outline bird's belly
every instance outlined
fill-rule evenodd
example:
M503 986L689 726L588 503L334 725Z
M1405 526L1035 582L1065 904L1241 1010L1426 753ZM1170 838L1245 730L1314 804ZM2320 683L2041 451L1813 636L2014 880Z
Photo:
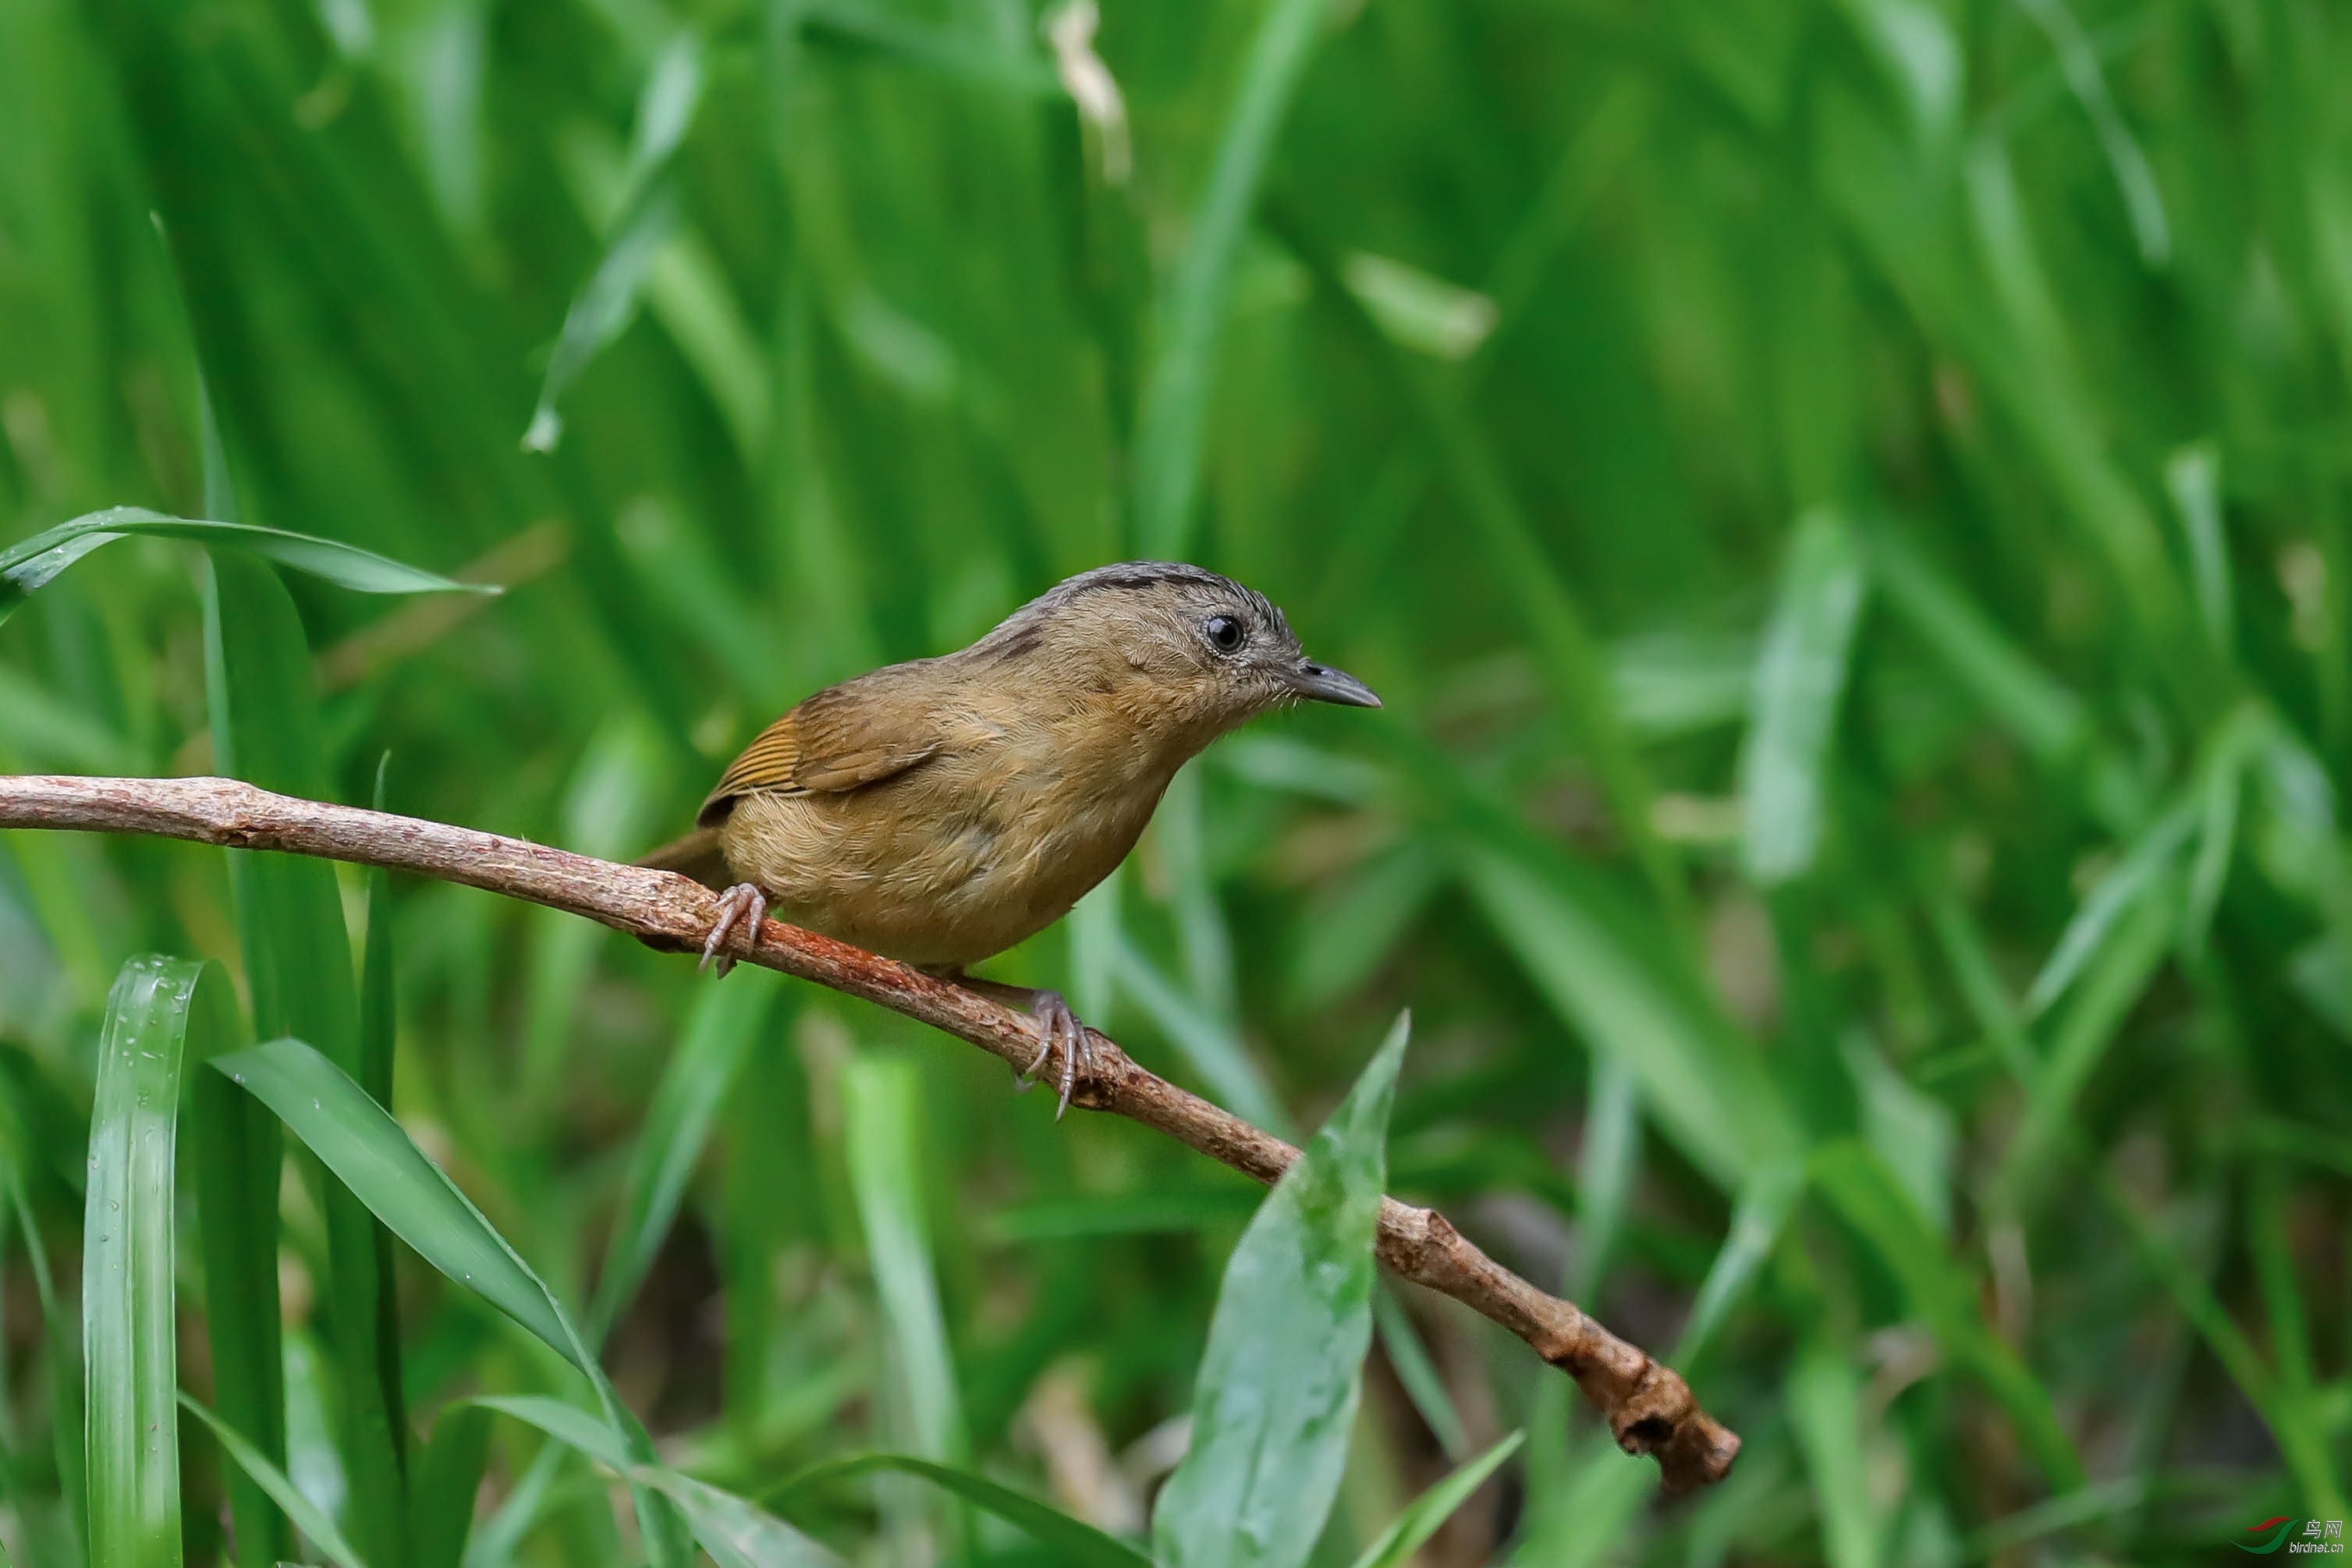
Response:
M1127 855L1157 802L1159 789L1103 804L1040 795L961 798L943 782L911 777L843 794L755 795L740 798L722 829L721 843L733 873L767 891L776 917L910 963L936 967L968 965L1015 945L1058 919Z

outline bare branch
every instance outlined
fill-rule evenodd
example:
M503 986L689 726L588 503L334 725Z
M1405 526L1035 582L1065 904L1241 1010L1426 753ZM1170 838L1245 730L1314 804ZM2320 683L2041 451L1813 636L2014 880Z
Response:
M717 895L683 876L604 861L509 837L422 820L278 795L234 780L205 778L160 780L0 775L0 826L150 834L236 848L276 850L404 870L566 910L668 948L697 948L716 915ZM1684 1492L1722 1479L1738 1452L1739 1438L1700 1409L1682 1377L1566 1301L1549 1295L1496 1263L1434 1211L1383 1199L1377 1253L1396 1275L1463 1301L1522 1339L1548 1362L1570 1373L1605 1415L1622 1448L1658 1458L1665 1491ZM1019 1068L1036 1048L1032 1019L992 998L815 933L767 921L749 961L874 1003L942 1030ZM1081 1079L1072 1104L1118 1114L1157 1130L1260 1182L1273 1183L1298 1154L1294 1147L1145 1070L1097 1033L1097 1070Z

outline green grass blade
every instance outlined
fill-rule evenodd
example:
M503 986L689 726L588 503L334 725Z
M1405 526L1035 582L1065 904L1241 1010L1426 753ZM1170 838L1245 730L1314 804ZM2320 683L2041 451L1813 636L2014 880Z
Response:
M585 1455L625 1479L661 1490L682 1510L698 1542L721 1568L837 1568L840 1560L824 1547L747 1500L638 1457L616 1442L611 1428L593 1415L552 1399L535 1396L490 1396L470 1402L475 1408L499 1413L522 1421Z
M2213 645L2225 658L2231 656L2235 635L2234 594L2223 515L2220 454L2213 442L2200 441L2176 450L2166 460L2163 470L2165 488L2179 512L2189 553L2192 583L2201 620Z
M1441 1374L1404 1305L1385 1279L1375 1280L1374 1327L1381 1349L1413 1407L1437 1440L1440 1451L1457 1462L1469 1455L1469 1436Z
M656 258L669 241L678 220L678 195L668 175L671 160L691 124L702 93L703 62L700 42L692 33L682 33L656 56L641 96L621 206L608 231L605 247L591 276L571 302L522 445L530 451L549 452L560 442L562 422L556 409L557 401L600 352L615 341L632 321Z
M751 974L752 984L703 987L682 1039L655 1091L624 1180L623 1206L584 1323L588 1342L600 1345L646 1276L677 1215L687 1186L723 1104L733 1091L740 1068L757 1044L781 994L775 984Z
M415 1454L410 1493L410 1542L415 1568L461 1568L473 1522L477 1500L488 1460L490 1428L488 1413L472 1405L459 1405L445 1410L436 1419L430 1437Z
M42 1314L53 1439L63 1525L71 1565L87 1563L87 1497L83 1417L83 1364L70 1326L58 1300L48 1254L25 1194L23 1176L12 1158L4 1167L10 1213L24 1237L37 1303Z
M174 1160L184 1045L203 963L147 954L126 963L109 997L99 1054L90 1131L83 1253L82 1308L87 1419L88 1511L90 1560L100 1568L174 1568L183 1560L176 1403Z
M1262 1188L1243 1184L1191 1187L1164 1184L1131 1193L1048 1196L1003 1205L992 1212L982 1234L988 1241L1012 1244L1233 1229L1245 1224L1264 1198Z
M575 1345L550 1293L463 1194L350 1076L305 1042L280 1038L220 1058L212 1065L264 1103L398 1237L442 1274L478 1294L585 1373L593 1361Z
M654 253L644 284L645 300L683 358L697 371L747 466L756 468L763 458L771 411L768 365L723 268L700 236L684 226ZM591 223L605 230L629 196L630 165L621 148L584 125L573 128L557 145L574 199ZM708 544L700 535L687 535L692 545ZM735 655L748 662L752 650L748 646ZM721 583L722 595L732 585Z
M197 1212L197 1237L204 1267L205 1316L215 1401L230 1424L249 1434L267 1462L281 1467L288 1451L278 1252L282 1135L275 1118L215 1072L194 1073L187 1086L189 1115L184 1159ZM240 1554L253 1561L278 1561L294 1551L288 1518L278 1498L245 1467L224 1479ZM249 1042L224 984L202 988L216 994L188 1048L201 1062Z
M1236 1114L1279 1136L1287 1135L1291 1121L1263 1071L1237 1034L1171 982L1123 932L1114 930L1105 933L1120 993L1137 1002L1210 1093Z
M1688 897L1671 852L1654 829L1654 788L1621 715L1611 673L1585 607L1566 584L1483 429L1456 401L1436 387L1423 369L1391 354L1437 444L1454 486L1485 543L1490 572L1509 593L1529 637L1539 668L1565 715L1586 746L1619 831L1631 846L1662 911L1677 926L1687 917Z
M2029 1079L2026 1112L1993 1174L1984 1201L1996 1209L2022 1204L2072 1122L2076 1100L2120 1033L2126 1018L2146 993L2179 928L2180 878L2168 875L2119 922L2073 999L2053 1026L2047 1056Z
M497 593L497 587L461 584L342 542L242 523L172 517L134 507L118 507L79 517L0 551L0 621L5 621L25 600L81 558L107 543L133 535L174 538L253 553L357 592L379 595L441 592Z
M543 1118L562 1086L568 1056L575 1049L583 994L588 991L600 953L614 934L609 929L537 907L525 915L528 936L520 1097L526 1115ZM588 743L562 798L562 842L578 853L624 860L646 842L661 769L661 750L656 739L635 713L624 710L606 719Z
M1171 888L1170 902L1178 934L1186 992L1209 1016L1231 1030L1239 1016L1231 933L1214 889L1204 852L1202 770L1196 764L1181 769L1167 788L1154 818L1154 832Z
M647 277L658 254L669 242L677 222L678 200L675 188L664 183L650 190L614 236L596 268L568 311L534 411L521 440L527 451L551 453L562 440L563 423L555 403L598 353L617 339L634 318Z
M1650 1113L1686 1156L1727 1188L1735 1190L1762 1163L1786 1155L1801 1145L1792 1116L1752 1047L1702 1013L1626 936L1622 922L1579 868L1511 842L1472 846L1464 869L1469 889L1534 984L1593 1048L1620 1056L1640 1081Z
M1361 1384L1362 1363L1371 1333L1372 1236L1385 1179L1385 1133L1395 1081L1409 1034L1409 1021L1402 1016L1345 1100L1262 1205L1229 1260L1196 1386L1191 1448L1158 1497L1153 1521L1154 1554L1166 1568L1300 1568L1315 1543L1339 1485Z
M636 1464L621 1472L633 1485L652 1488L683 1512L697 1541L720 1568L839 1568L840 1559L807 1536L736 1495L666 1468Z
M1191 548L1207 414L1234 264L1274 142L1330 10L1328 0L1272 0L1251 43L1206 188L1154 315L1156 342L1139 411L1134 454L1135 485L1134 540L1144 556L1182 559Z
M2009 1415L2022 1448L2035 1459L2053 1490L2069 1490L2084 1484L2083 1464L2057 1417L2049 1391L1984 1323L1978 1286L1953 1257L1946 1241L1874 1151L1858 1140L1845 1139L1820 1145L1810 1160L1813 1188L1874 1250L1910 1299L1911 1308L1954 1363L1975 1373Z
M1790 1422L1806 1461L1823 1541L1822 1560L1832 1568L1874 1568L1884 1561L1885 1531L1873 1500L1862 1426L1863 1386L1852 1357L1817 1334L1801 1352L1787 1378L1784 1394Z
M857 0L795 0L793 7L812 41L854 55L869 55L1021 96L1047 97L1061 91L1053 71L1030 54L1008 48L972 27L928 26L909 19L900 9Z
M1884 599L1987 712L2047 766L2063 761L2087 743L2091 733L2088 712L2080 698L2038 667L1896 524L1874 529L1869 541L1872 582Z
M2297 1482L2316 1507L2326 1512L2346 1508L2342 1482L2330 1459L2330 1441L2310 1406L2282 1387L2277 1373L2266 1363L2247 1333L2216 1296L2210 1283L2190 1266L2110 1171L2095 1164L2089 1177L2110 1209L2129 1232L2137 1249L2249 1403L2262 1415Z
M367 1568L363 1560L342 1538L331 1520L302 1495L282 1470L222 1417L183 1392L178 1404L211 1429L224 1450L248 1479L261 1489L339 1568Z
M445 1277L479 1295L537 1336L589 1377L623 1449L639 1462L652 1461L652 1448L641 1427L625 1413L598 1364L547 1287L462 1193L348 1074L304 1042L286 1037L215 1060L214 1066L267 1104L367 1209ZM638 1510L656 1563L682 1564L674 1519L652 1499L639 1496Z
M1465 1462L1418 1497L1357 1559L1353 1568L1404 1568L1416 1552L1525 1441L1524 1432L1514 1432L1478 1456Z
M2249 1197L2249 1224L2257 1278L2267 1320L2274 1375L2273 1407L2265 1413L2292 1470L2321 1511L2334 1513L2346 1506L2340 1469L2330 1464L2329 1422L2323 1413L2315 1374L2310 1319L2299 1289L2281 1167L2267 1160L2256 1166Z
M960 1460L968 1451L960 1390L940 1303L925 1209L923 1103L919 1079L911 1061L867 1055L845 1063L842 1082L845 1155L882 1312L908 1405L910 1436L926 1457L943 1461Z
M396 986L390 876L378 867L367 874L367 920L359 997L359 1084L373 1101L387 1108L393 1105L397 1024ZM390 1500L405 1516L411 1501L404 1496L410 1464L410 1439L402 1363L399 1300L391 1232L379 1222L367 1226L373 1244L375 1392L384 1412L403 1495ZM379 759L372 805L378 812L385 809L389 753ZM206 1075L209 1089L226 1087L216 1075ZM260 1113L246 1096L247 1115Z
M1594 1052L1591 1058L1584 1132L1577 1163L1580 1238L1566 1285L1570 1300L1588 1302L1596 1300L1617 1247L1632 1196L1641 1150L1639 1082L1625 1060L1613 1052Z
M1643 1474L1643 1467L1626 1466L1612 1444L1591 1443L1580 1447L1571 1477L1558 1493L1530 1498L1530 1522L1524 1545L1511 1561L1538 1568L1596 1568L1619 1560L1654 1489L1654 1478Z
M510 1568L517 1559L522 1542L561 1499L562 1489L570 1484L572 1449L552 1444L543 1447L516 1479L478 1532L471 1532L462 1545L461 1568ZM489 1412L476 1412L487 1418Z
M2171 874L2176 859L2200 822L2200 801L2193 795L2174 803L2137 841L2094 887L2064 930L2029 990L2024 1005L2029 1018L2040 1016L2065 993L2146 900L2179 889Z
M101 721L47 690L26 675L12 668L0 665L0 735L7 736L8 761L13 766L109 773L132 773L141 770L141 750Z
M1767 888L1804 876L1814 865L1825 821L1831 743L1864 599L1864 573L1850 524L1834 511L1821 510L1801 518L1790 541L1775 607L1756 667L1749 728L1740 761L1743 865L1751 879Z
M308 799L328 797L311 659L296 606L269 563L225 552L213 559L206 589L206 673L215 761L221 773ZM366 1551L386 1564L405 1559L404 1432L384 1389L397 1386L397 1339L387 1342L380 1260L388 1245L374 1219L352 1194L328 1183L320 1194L327 1232L326 1335L335 1387L336 1442L351 1488L350 1532ZM257 1036L292 1035L311 1041L347 1073L363 1072L360 1003L334 868L308 858L235 852L230 866ZM240 1426L266 1445L277 1436L275 1423L239 1408Z
M971 1470L908 1455L866 1453L832 1458L805 1468L763 1491L761 1500L772 1503L813 1496L839 1482L878 1472L901 1474L930 1482L1023 1531L1060 1562L1089 1568L1150 1568L1151 1560L1138 1549L1061 1511Z
M787 1290L777 1264L796 1240L821 1227L832 1195L812 1151L808 1076L782 1044L787 1037L781 1016L738 1070L735 1091L722 1108L720 1182L715 1211L722 1237L720 1305L726 1327L722 1422L734 1433L753 1434L775 1404L778 1350L795 1339L795 1323L784 1309ZM814 1201L777 1203L779 1192L815 1194Z
M2021 6L2043 31L2056 55L2068 87L2092 124L2126 207L2142 261L2153 270L2168 267L2172 255L2171 227L2151 165L2116 104L2100 65L2099 50L2063 0L2021 0Z
M1761 1166L1745 1182L1735 1202L1730 1226L1701 1286L1672 1359L1676 1366L1687 1369L1709 1350L1729 1310L1739 1302L1775 1246L1805 1186L1805 1168L1801 1161L1790 1160Z

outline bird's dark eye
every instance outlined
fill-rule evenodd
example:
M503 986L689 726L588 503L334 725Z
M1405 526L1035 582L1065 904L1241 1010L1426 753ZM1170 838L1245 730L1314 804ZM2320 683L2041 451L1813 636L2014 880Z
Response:
M1247 635L1241 623L1234 617L1220 615L1209 618L1202 626L1203 634L1210 644L1218 653L1230 655L1239 650Z

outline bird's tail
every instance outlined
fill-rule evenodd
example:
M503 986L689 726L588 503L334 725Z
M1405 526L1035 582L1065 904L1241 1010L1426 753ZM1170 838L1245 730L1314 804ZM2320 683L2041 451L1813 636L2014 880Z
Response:
M718 829L706 827L688 834L635 860L635 866L683 874L714 889L723 889L734 880L720 847Z

